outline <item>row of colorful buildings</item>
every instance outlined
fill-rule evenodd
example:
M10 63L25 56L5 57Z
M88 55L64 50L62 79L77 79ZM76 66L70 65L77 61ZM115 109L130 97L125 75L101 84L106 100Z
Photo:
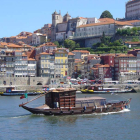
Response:
M47 77L52 79L52 81L57 82L57 80L69 77L77 78L78 77L85 78L93 80L95 79L107 81L115 80L119 80L121 76L133 74L140 74L140 49L134 49L128 52L128 54L108 54L100 55L90 54L90 52L86 50L75 50L71 52L66 48L58 48L55 44L51 42L43 44L37 47L33 47L20 42L17 44L10 43L0 42L0 76L2 77L6 76L7 77L43 77Z
M56 83L56 79L65 78L68 76L72 75L74 68L74 54L67 49L63 48L57 48L57 47L54 43L48 42L50 43L44 43L44 44L37 47L33 47L22 43L21 41L19 44L0 42L0 76L5 77L3 76L10 77L37 77L35 76L42 77L48 77L55 81Z
M84 59L75 59L75 69L78 73L79 72L80 77L84 79L85 78L93 80L111 81L114 80L120 80L121 77L129 76L130 80L132 75L140 75L140 49L134 49L130 51L129 50L128 54L108 54L100 55L90 54L84 57Z

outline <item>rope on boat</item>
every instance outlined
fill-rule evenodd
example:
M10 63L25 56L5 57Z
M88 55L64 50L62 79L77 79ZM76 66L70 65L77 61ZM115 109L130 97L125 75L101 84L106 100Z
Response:
M47 92L46 93L35 98L25 103L19 105L19 107L23 106L39 98L47 94L48 92L49 94L49 91Z

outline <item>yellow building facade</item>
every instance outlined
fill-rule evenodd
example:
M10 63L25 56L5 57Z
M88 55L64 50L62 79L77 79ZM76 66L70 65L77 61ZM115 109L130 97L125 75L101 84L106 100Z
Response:
M44 52L40 54L40 76L43 77L49 77L50 75L50 54L45 52Z
M57 51L55 51L55 70L56 78L58 78L63 77L68 75L68 52L64 49L57 49Z

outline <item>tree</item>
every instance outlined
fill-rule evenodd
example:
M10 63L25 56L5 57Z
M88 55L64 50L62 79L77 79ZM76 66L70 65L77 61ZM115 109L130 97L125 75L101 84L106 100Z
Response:
M105 44L106 42L105 35L104 31L103 34L101 38L101 43Z
M78 48L80 48L80 46L78 42L75 47Z
M140 40L138 38L134 38L130 41L134 42L138 42Z
M64 41L64 44L65 48L69 48L71 52L73 50L75 50L73 49L77 46L76 45L75 41L74 41L67 39Z
M110 52L111 53L115 53L115 50L111 49Z
M56 47L59 47L59 43L60 42L56 41L53 43L58 46Z
M117 29L117 33L118 35L122 35L122 30L121 29Z
M119 40L117 40L113 42L113 45L116 46L121 46L121 44Z
M138 30L136 27L134 27L131 29L134 35L136 35Z
M113 20L113 18L112 14L108 11L107 10L105 11L101 14L100 18L112 18Z

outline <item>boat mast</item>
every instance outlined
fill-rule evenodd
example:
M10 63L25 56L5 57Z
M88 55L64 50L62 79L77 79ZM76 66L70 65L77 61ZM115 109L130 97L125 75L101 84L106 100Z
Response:
M26 102L19 105L19 107L21 107L37 99L47 94L48 93L50 92L46 92L45 94L41 95L38 97Z

